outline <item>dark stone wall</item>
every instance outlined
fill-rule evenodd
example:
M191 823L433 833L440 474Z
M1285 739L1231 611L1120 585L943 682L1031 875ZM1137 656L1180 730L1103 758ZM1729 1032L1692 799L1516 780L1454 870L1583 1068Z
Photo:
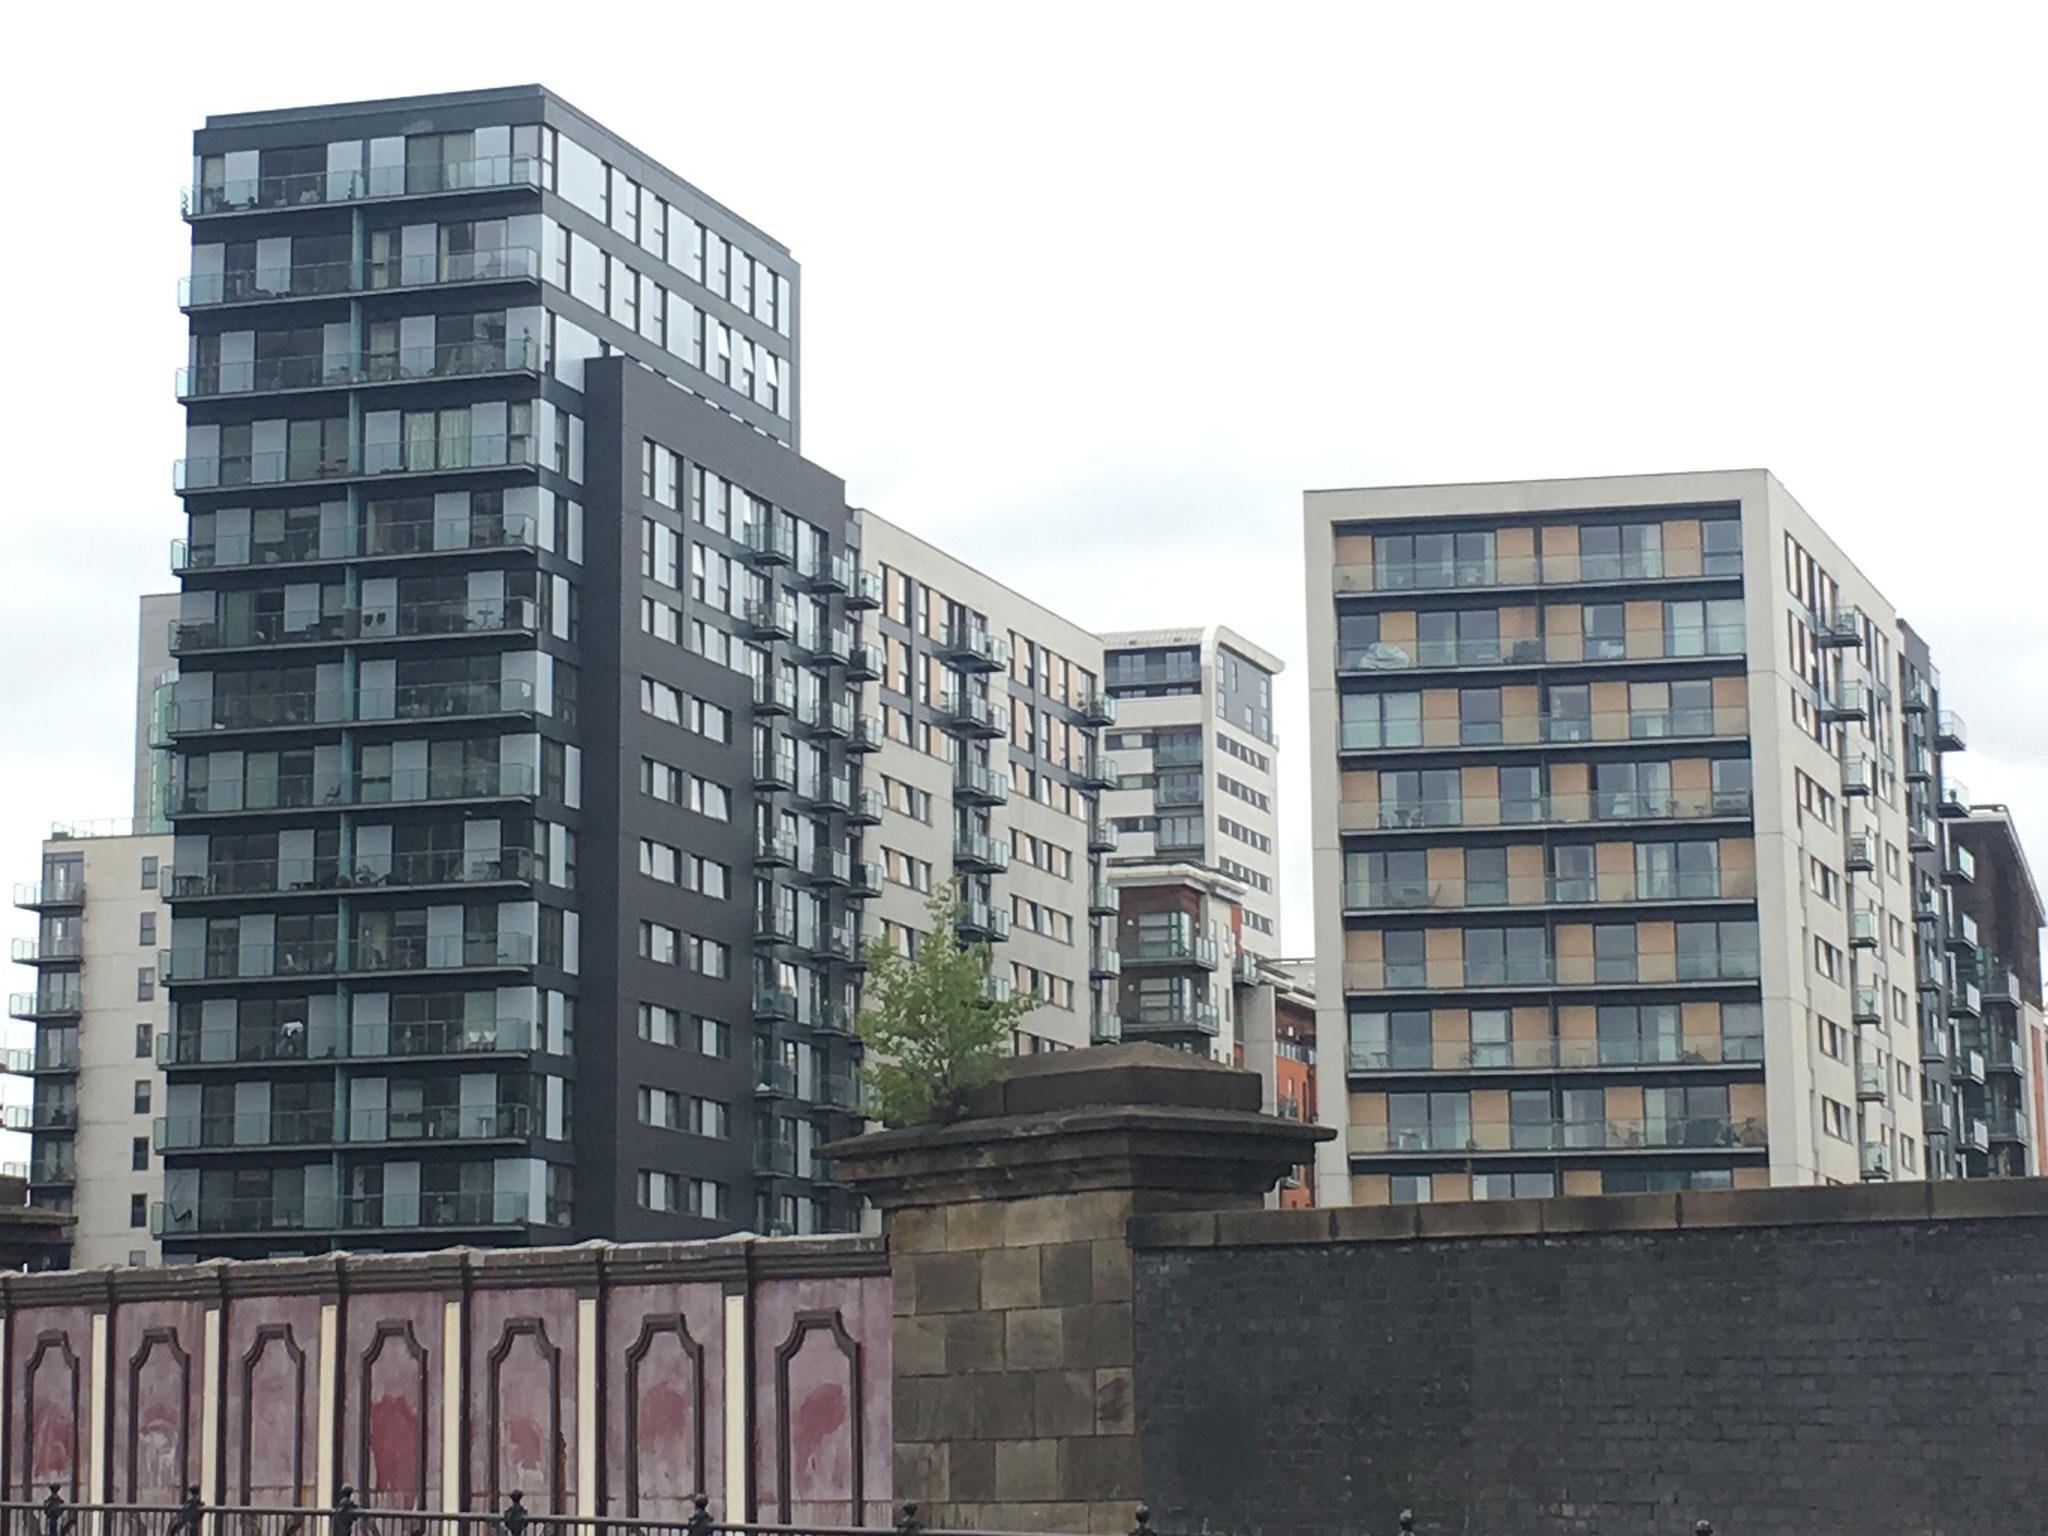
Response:
M1521 1236L1428 1236L1415 1213L1289 1212L1201 1224L1137 1223L1134 1276L1137 1421L1155 1526L1170 1531L1387 1533L1409 1505L1424 1536L1674 1536L1709 1518L1719 1536L2033 1536L2048 1528L2048 1181L2013 1181L2010 1213L1983 1219L1870 1220L1868 1216L1930 1201L1929 1187L1535 1202L1467 1210ZM1739 1224L1746 1202L1774 1224Z

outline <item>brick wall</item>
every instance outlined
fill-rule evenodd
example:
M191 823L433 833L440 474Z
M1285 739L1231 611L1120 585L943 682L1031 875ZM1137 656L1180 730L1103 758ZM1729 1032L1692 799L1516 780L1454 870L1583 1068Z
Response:
M1404 1208L1140 1219L1133 1230L1137 1417L1155 1523L1164 1530L1386 1532L1411 1504L1421 1533L1493 1536L1678 1536L1706 1517L1723 1536L2035 1536L2048 1527L2048 1180Z

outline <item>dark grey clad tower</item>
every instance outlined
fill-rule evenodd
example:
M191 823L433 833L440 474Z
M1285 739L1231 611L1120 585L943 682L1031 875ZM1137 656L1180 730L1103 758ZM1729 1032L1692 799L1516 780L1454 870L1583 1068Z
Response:
M812 1232L851 1226L858 1210L809 1154L850 1122L867 807L857 772L877 733L857 715L861 610L878 600L841 482L798 457L798 267L785 248L538 86L215 118L195 135L188 367L179 375L189 441L176 481L190 524L176 551L172 924L160 1228L167 1256L681 1237L745 1227Z

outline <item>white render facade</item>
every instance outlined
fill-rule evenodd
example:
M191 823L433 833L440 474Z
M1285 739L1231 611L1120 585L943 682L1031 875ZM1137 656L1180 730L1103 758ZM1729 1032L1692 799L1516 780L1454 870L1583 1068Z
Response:
M1105 687L1117 705L1117 721L1105 738L1118 770L1117 786L1103 797L1103 812L1118 833L1118 857L1191 859L1214 868L1242 887L1243 941L1248 950L1267 959L1282 954L1278 887L1277 738L1273 727L1272 688L1283 664L1278 657L1226 627L1209 626L1106 632L1101 638Z
M155 1118L163 1113L164 1089L157 1050L167 1010L155 967L169 924L162 902L173 850L169 835L54 835L43 845L41 880L15 889L16 906L36 914L36 937L16 954L33 954L35 990L13 996L9 1013L32 1026L30 1204L74 1214L71 1267L158 1262L161 1248L151 1232L151 1209L162 1197L163 1173L153 1143Z
M1922 1103L1942 1104L1972 952L1945 899L1943 822L1966 804L1942 764L1963 742L1935 697L1940 680L1890 604L1774 477L1749 471L1307 492L1305 502L1319 1060L1326 1075L1321 1118L1341 1131L1318 1165L1322 1201L1369 1203L1926 1177L1947 1168L1946 1132L1922 1130Z

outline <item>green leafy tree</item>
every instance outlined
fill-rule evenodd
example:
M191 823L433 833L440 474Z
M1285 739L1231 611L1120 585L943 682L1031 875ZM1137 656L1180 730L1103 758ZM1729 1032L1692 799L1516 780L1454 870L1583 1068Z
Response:
M904 956L879 937L871 943L858 1032L870 1054L861 1074L874 1096L879 1117L891 1125L913 1125L955 1118L961 1092L986 1080L1007 1049L1012 1023L1036 1005L1029 995L996 999L991 984L991 950L987 944L963 946L956 935L963 906L955 883L948 882L928 900L929 926L913 957Z

